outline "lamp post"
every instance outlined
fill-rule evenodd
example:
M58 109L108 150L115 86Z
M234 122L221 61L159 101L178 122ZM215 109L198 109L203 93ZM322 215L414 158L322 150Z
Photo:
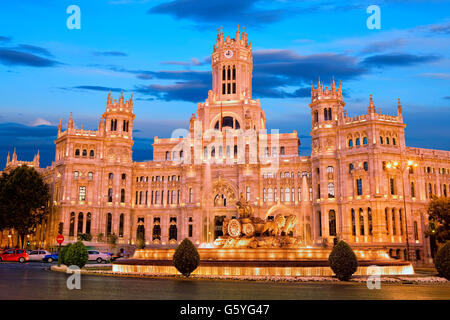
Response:
M403 191L403 200L405 219L405 225L406 245L406 260L410 262L410 251L409 242L408 221L407 214L406 201L406 197L404 181L404 173L407 169L408 171L408 175L409 173L410 168L416 167L419 165L411 160L407 160L406 164L403 162L393 161L386 164L387 169L395 169L400 171L401 175L401 179Z

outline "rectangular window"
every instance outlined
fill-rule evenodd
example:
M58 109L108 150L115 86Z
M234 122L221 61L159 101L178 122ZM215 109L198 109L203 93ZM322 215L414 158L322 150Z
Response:
M391 195L395 195L395 180L394 178L390 178L390 191Z
M108 190L108 202L112 202L113 200L113 190L114 189L110 188Z
M84 186L80 186L79 189L79 201L85 201L86 199L86 187Z
M356 179L357 191L357 195L359 196L363 194L362 185L362 179L360 178L361 179Z
M418 227L417 221L414 221L414 238L417 242L419 240Z
M193 237L193 226L194 225L190 224L187 226L189 227L188 230L188 237Z

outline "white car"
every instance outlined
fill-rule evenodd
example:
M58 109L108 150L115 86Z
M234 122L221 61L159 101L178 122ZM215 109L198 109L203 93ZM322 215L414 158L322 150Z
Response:
M46 255L50 255L51 253L45 250L32 250L29 254L29 261L42 261L43 259Z
M88 260L91 261L95 261L98 263L102 263L103 261L108 262L106 261L110 261L111 257L109 254L100 252L96 250L88 250L88 256L89 256Z

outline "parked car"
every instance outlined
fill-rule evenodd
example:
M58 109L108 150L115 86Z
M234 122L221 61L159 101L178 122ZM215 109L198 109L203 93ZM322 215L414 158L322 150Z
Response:
M30 261L42 261L46 255L50 255L50 252L49 252L45 250L32 250L29 254Z
M46 262L50 263L54 261L57 261L58 259L58 253L51 253L53 254L49 254L45 255L43 259L41 260L44 262Z
M102 252L95 250L88 250L88 254L89 256L88 260L91 261L96 261L97 263L101 263L104 261L106 262L111 260L111 254Z
M29 261L29 257L26 251L22 249L8 249L3 252L0 256L0 261L17 261L21 263L23 263L27 261Z

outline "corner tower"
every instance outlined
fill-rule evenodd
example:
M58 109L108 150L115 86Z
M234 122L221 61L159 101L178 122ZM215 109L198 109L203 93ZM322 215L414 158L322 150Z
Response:
M222 27L217 30L217 36L216 43L213 48L212 61L213 87L213 92L219 101L235 100L239 100L244 97L251 99L252 95L252 69L253 65L251 45L247 40L247 35L244 28L241 35L238 24L235 38L224 38Z

